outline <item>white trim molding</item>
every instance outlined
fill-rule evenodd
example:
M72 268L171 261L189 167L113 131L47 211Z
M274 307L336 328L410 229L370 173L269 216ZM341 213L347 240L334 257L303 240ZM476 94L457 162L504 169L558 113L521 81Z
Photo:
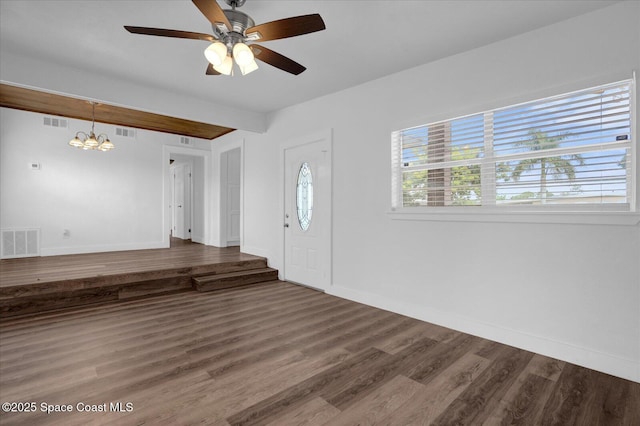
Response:
M640 213L633 212L583 212L559 211L551 212L503 211L489 210L485 208L464 207L451 209L445 208L426 209L412 208L387 212L388 216L394 220L419 221L472 222L499 223L537 223L560 224L636 226L640 223Z

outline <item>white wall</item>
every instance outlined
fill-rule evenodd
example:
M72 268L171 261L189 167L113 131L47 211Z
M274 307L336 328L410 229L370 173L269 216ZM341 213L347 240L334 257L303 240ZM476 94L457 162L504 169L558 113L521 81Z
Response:
M633 69L640 70L640 2L624 2L599 11L381 79L274 113L266 135L243 132L218 139L222 143L244 137L244 251L269 257L272 266L282 268L281 192L283 171L278 168L279 142L333 128L333 285L330 292L631 379L640 381L640 229L639 225L618 225L601 224L499 223L393 220L390 215L390 132L395 129L453 117L631 77Z
M117 148L107 153L72 149L67 143L77 131L89 132L92 123L69 118L69 128L63 129L42 126L44 115L3 108L0 112L0 228L36 227L41 229L41 255L48 255L162 247L167 246L168 238L163 231L163 145L179 145L179 136L137 129L137 139L118 138L114 126L96 123L96 132L108 134ZM32 162L40 162L41 170L33 171L27 166ZM208 141L194 139L197 146L208 147ZM68 238L63 235L65 229L70 231Z

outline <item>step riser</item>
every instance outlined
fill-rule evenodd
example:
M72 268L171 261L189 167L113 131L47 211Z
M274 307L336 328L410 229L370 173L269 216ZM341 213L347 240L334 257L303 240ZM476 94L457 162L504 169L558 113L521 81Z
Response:
M0 300L0 317L3 318L67 308L110 302L115 302L133 298L148 297L182 291L192 291L191 277L174 277L145 281L117 286L106 286L67 291L62 291L36 295L31 295Z
M203 282L203 281L197 278L193 278L193 284L195 289L202 292L219 290L229 288L277 280L278 278L278 270L271 270L266 272L256 273L252 273L250 271L245 275L229 277L225 277L223 276L218 278L212 277L205 277L209 280Z

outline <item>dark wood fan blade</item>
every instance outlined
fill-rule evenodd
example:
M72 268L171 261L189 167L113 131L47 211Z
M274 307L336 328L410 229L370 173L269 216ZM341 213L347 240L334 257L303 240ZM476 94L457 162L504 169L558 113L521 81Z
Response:
M221 23L225 25L230 32L233 29L228 19L218 4L216 0L192 0L196 6L210 22L214 25Z
M253 33L258 32L260 36L259 41L266 41L279 39L297 36L323 30L327 27L319 14L310 14L273 21L255 26L247 29L244 33L248 36Z
M131 26L125 26L124 28L131 33L158 36L189 39L196 39L210 41L215 41L215 39L212 35L201 33L177 30L165 29L143 27Z
M206 71L206 75L219 75L222 73L220 73L213 68L213 65L209 63L207 68Z
M253 44L250 47L254 54L255 58L260 60L284 71L297 75L306 70L306 67L278 53L259 45Z

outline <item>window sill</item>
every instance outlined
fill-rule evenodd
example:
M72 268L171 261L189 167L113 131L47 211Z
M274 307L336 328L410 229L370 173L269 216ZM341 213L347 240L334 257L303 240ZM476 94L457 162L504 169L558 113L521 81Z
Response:
M441 208L415 210L414 208L393 210L387 212L388 216L393 220L418 221L461 222L506 223L537 223L560 224L601 225L635 226L640 223L640 212L622 212L618 211L602 212L568 211L521 211L507 210L509 211L491 209L462 207L458 208Z

